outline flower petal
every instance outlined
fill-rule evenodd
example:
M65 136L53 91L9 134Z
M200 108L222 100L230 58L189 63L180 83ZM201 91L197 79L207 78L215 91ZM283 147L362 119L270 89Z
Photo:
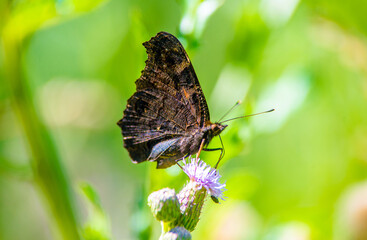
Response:
M183 165L182 167L185 173L189 176L190 180L194 181L199 184L207 190L209 194L217 198L224 200L223 195L223 191L225 191L225 183L221 184L219 181L221 177L217 170L208 165L204 162L199 159L197 160L190 157L187 161L183 159Z

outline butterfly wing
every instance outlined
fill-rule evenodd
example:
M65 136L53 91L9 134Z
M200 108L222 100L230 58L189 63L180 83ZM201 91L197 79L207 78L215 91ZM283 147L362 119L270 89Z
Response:
M167 167L175 163L176 160L185 156L190 152L183 152L178 145L181 139L194 130L204 126L205 122L210 120L209 113L206 101L191 63L184 49L180 43L172 34L161 32L147 42L143 43L147 50L148 56L145 67L140 78L136 82L136 91L128 101L124 116L118 123L122 130L125 148L128 150L133 162L138 163L148 160L153 161L157 160L161 168ZM170 161L163 165L162 161Z
M197 123L202 127L206 121L211 119L210 118L208 107L197 77L190 60L185 50L177 38L170 34L165 32L160 32L148 42L143 43L147 50L148 56L145 68L142 73L142 75L137 81L137 90L154 87L169 93L174 96L180 101L190 108L192 115L196 117Z

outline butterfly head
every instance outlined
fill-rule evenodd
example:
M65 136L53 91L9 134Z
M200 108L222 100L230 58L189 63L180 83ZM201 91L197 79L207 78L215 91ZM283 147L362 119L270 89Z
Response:
M223 125L219 123L211 123L211 121L207 127L206 127L207 137L207 144L208 144L210 140L216 136L217 136L229 125Z
M218 135L229 125L223 125L219 123L215 123L211 124L211 133L213 137Z

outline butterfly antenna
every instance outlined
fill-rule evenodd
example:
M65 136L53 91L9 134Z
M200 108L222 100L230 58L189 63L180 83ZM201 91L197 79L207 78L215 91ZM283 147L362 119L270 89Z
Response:
M221 160L224 156L225 154L225 150L223 142L220 135L218 135L222 146L222 149L220 157L215 166L215 168L216 170Z
M225 117L234 109L239 105L242 103L239 99L235 104L235 105L230 108L218 121L219 122Z
M221 124L225 122L231 121L237 119L248 117L254 116L266 113L272 112L276 109L272 109L262 112L248 115L237 117L230 119L220 122L219 123Z

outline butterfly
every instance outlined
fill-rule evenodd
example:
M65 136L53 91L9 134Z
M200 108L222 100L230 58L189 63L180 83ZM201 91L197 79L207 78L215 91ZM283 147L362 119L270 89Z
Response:
M126 108L122 119L117 122L122 132L124 145L134 163L140 163L146 161L156 161L159 169L168 168L184 158L194 154L199 153L203 150L220 150L218 149L206 149L212 138L220 134L227 126L220 123L211 123L208 106L192 64L185 50L177 38L168 32L160 32L142 45L146 48L148 57L145 68L141 73L140 78L136 80L136 92L128 99Z

